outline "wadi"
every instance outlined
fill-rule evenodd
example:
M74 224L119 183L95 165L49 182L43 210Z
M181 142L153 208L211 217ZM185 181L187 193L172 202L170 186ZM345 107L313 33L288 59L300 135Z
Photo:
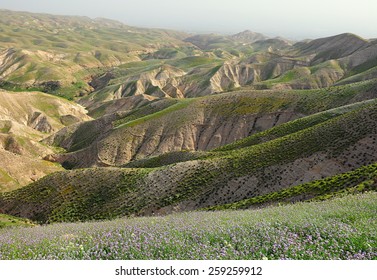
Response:
M231 35L211 34L192 34L179 31L134 27L110 19L52 15L0 10L0 259L354 259L377 259L377 224L375 219L377 180L377 41L350 33L336 34L329 37L297 41L266 35L248 30Z

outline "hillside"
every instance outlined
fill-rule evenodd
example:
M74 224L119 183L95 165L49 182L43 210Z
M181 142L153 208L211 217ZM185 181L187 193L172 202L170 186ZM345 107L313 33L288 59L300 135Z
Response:
M31 260L144 260L169 260L173 259L196 260L257 260L261 259L328 260L376 260L377 254L376 224L375 220L377 193L367 193L362 195L348 196L327 201L286 205L255 210L181 213L162 217L124 218L111 221L57 224L27 228L16 228L0 229L0 260L20 259Z
M192 37L190 42L204 51L194 56L176 58L147 60L123 65L107 72L102 82L101 87L97 88L89 95L80 100L81 104L87 106L90 112L93 104L100 104L134 95L148 95L157 98L186 98L217 94L247 87L258 89L311 89L324 88L338 84L345 84L372 79L376 77L375 62L377 57L376 44L351 34L342 34L337 36L292 44L288 41L283 39L267 39L241 45L250 49L240 49L238 41L232 41L230 37L199 35ZM221 40L226 40L220 46L212 47L204 45Z
M92 120L86 114L86 110L81 106L61 98L38 92L11 92L0 90L0 185L0 192L21 187L48 174L63 169L57 165L41 159L47 155L58 151L55 148L47 146L39 142L52 133L59 130L67 125Z
M376 41L369 41L353 34L342 34L330 37L294 43L282 38L269 38L263 35L249 30L229 36L210 34L195 35L166 30L136 28L112 20L16 12L0 10L0 43L0 87L9 90L38 90L77 100L91 112L101 107L111 106L111 101L138 95L145 95L149 98L176 98L195 97L215 94L245 87L252 87L256 89L308 89L329 87L335 84L344 84L372 79L376 77ZM97 116L99 112L92 112Z
M71 221L97 219L107 219L130 214L147 215L154 213L168 213L174 211L184 211L225 204L278 192L301 184L347 172L376 162L377 148L376 139L377 106L375 100L359 106L342 109L339 115L324 121L266 142L222 152L214 152L205 158L154 168L140 168L136 169L108 168L80 169L54 173L24 188L0 195L0 203L2 212L43 222L52 221ZM355 187L366 180L364 176L352 181L353 185L344 184L341 188ZM327 188L326 193L339 191L339 186Z
M1 45L0 52L0 78L8 89L20 88L24 89L31 88L39 89L72 98L76 95L83 94L92 91L88 84L90 77L103 69L134 61L141 61L140 55L156 52L163 47L177 48L188 45L181 40L188 36L183 33L165 30L134 28L115 21L104 19L91 19L86 17L60 16L0 10L0 27L1 31L0 38ZM50 84L54 85L51 89Z
M131 161L175 151L205 151L216 148L292 120L318 112L368 99L376 98L376 81L366 83L362 83L351 87L345 86L335 87L329 90L289 91L238 91L193 99L178 99L156 100L133 110L108 115L89 122L81 123L65 128L45 139L44 143L64 148L68 153L48 156L50 160L60 162L65 166L71 168L99 166L121 166Z
M70 16L59 16L0 10L0 213L27 218L43 223L117 218L122 216L162 214L203 209L234 209L267 206L271 204L324 199L345 194L376 190L377 134L377 42L348 33L318 39L295 42L282 38L271 38L248 30L233 35L205 34L188 34L176 31L132 27L112 20Z

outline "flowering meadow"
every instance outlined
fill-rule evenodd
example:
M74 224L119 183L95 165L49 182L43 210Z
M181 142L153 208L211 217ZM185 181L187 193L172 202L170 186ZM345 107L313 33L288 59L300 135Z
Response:
M0 259L137 259L287 259L377 259L377 193L364 193L321 202L302 203L252 210L208 212L189 212L160 217L127 218L104 222L66 223L38 226L30 228L18 227L0 229Z

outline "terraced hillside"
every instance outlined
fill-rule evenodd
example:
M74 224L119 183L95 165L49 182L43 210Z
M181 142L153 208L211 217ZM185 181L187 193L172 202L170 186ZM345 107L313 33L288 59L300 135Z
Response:
M107 219L131 214L145 215L197 209L238 202L247 199L266 196L279 198L279 193L286 189L289 195L294 187L294 197L310 198L351 188L375 189L375 166L370 166L364 171L357 171L343 176L353 178L349 183L328 185L316 192L312 185L317 186L323 183L303 184L353 170L377 162L377 154L377 105L376 100L342 108L337 111L325 113L321 122L314 122L301 129L295 129L296 121L291 122L290 133L268 141L226 151L211 152L198 159L154 168L106 168L80 169L55 173L19 190L1 195L0 202L2 212L43 222L97 219ZM328 180L338 181L338 176ZM261 135L269 134L268 130ZM271 135L275 133L273 127ZM364 188L358 185L365 184ZM360 172L365 175L359 176Z

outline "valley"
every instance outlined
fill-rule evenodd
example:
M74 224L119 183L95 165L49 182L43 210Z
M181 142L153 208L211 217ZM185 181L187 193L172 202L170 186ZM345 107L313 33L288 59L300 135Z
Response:
M356 247L361 253L343 244L344 254L327 248L324 254L318 249L303 255L291 250L288 255L281 251L257 251L249 256L241 249L219 255L227 237L216 239L213 251L190 256L177 249L177 254L140 254L133 249L117 258L221 258L304 258L377 259L377 240L372 233L376 224L366 225L374 209L377 184L377 40L346 33L310 40L294 41L279 37L273 38L248 30L231 35L193 34L173 30L138 28L108 19L28 13L0 10L0 225L8 241L11 235L37 234L45 228L36 225L53 224L46 227L49 237L58 226L72 228L73 233L59 232L64 243L73 240L87 245L85 252L77 248L55 255L31 253L24 255L0 243L0 259L25 258L82 259L108 258L97 252L91 252L84 236L77 235L76 227L95 227L97 223L115 230L116 223L149 226L149 222L167 224L171 218L178 231L181 218L201 224L216 217L225 222L236 216L244 227L257 222L247 219L245 212L267 220L273 232L281 230L280 224L287 224L286 231L296 235L294 222L288 221L288 215L276 220L266 218L269 212L299 210L299 228L308 218L303 209L330 207L319 219L324 223L320 236L328 231L332 222L325 215L337 215L337 226L344 227L346 237L352 228L369 233ZM351 205L348 213L345 207L354 203L365 206L365 216L360 214L362 224L355 224L351 217L358 211ZM213 233L205 232L201 241L206 244L210 235L223 234L216 224ZM186 228L183 235L190 239L192 228ZM343 224L338 209L348 220ZM262 231L251 234L263 235ZM79 224L90 221L94 224Z

